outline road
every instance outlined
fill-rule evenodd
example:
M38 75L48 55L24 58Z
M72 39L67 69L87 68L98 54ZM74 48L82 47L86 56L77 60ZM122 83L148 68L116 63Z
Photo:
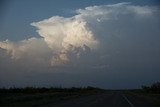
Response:
M158 107L146 101L144 98L140 97L130 94L128 94L120 92L116 91L118 92L110 92L102 93L90 96L87 96L79 98L66 101L63 101L59 103L53 105L52 103L41 106L42 107Z

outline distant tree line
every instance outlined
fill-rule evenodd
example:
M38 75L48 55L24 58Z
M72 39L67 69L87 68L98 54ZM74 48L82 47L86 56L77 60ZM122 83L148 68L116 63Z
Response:
M68 88L54 87L47 88L45 87L31 87L19 88L13 87L6 89L8 88L0 88L0 93L45 93L60 92L82 92L95 91L93 92L98 91L103 89L101 89L89 86L87 87L74 87Z
M160 82L155 82L157 83L154 83L150 86L142 86L142 90L143 92L152 93L160 93Z

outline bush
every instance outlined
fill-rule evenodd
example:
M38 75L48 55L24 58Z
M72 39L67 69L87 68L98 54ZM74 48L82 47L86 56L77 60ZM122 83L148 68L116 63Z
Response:
M142 90L145 92L152 93L160 93L160 82L155 82L157 83L154 83L150 86L142 86Z

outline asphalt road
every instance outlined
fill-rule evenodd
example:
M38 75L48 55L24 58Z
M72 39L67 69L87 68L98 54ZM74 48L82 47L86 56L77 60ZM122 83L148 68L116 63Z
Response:
M96 94L98 95L87 96L79 98L66 101L61 102L53 105L54 104L47 104L41 107L158 107L154 105L147 101L143 98L130 94L128 94L120 92L116 91L118 92L111 92Z

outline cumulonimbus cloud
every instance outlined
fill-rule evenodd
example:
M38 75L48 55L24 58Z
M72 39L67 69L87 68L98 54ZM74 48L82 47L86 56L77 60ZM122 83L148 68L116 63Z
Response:
M55 17L35 23L35 22L30 25L37 27L38 30L37 31L41 37L43 37L45 42L47 43L51 50L53 50L53 56L51 62L52 65L66 64L68 62L75 60L80 57L81 54L85 53L85 52L88 48L91 50L96 48L98 44L98 39L97 41L94 35L87 25L87 22L81 18L82 19L77 19L76 17L66 18L55 16Z
M84 55L93 51L96 51L101 45L101 47L105 47L106 46L102 45L105 40L101 41L102 36L107 36L108 33L103 26L111 21L115 21L120 20L129 16L133 16L131 17L139 20L143 20L143 18L154 17L154 13L158 10L157 7L149 6L135 6L129 3L119 3L117 4L110 5L94 6L87 7L84 9L80 9L76 10L77 15L67 18L58 16L54 16L48 19L43 20L38 22L34 22L30 24L38 29L37 30L37 31L40 36L40 38L32 38L25 40L24 40L17 42L12 42L8 40L0 42L0 48L5 49L10 54L13 59L19 59L27 55L25 54L28 54L28 58L30 56L34 56L43 57L48 54L46 52L51 53L50 60L49 58L51 66L64 65L73 62L73 63L78 60Z

